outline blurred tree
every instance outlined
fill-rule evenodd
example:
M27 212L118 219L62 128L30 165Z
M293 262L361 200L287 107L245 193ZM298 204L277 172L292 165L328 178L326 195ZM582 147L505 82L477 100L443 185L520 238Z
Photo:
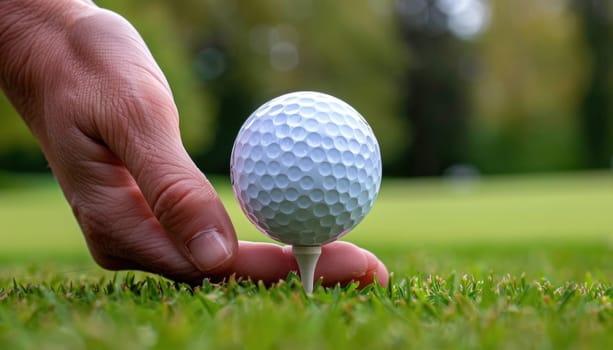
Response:
M593 168L602 168L611 166L613 159L613 143L611 139L613 135L613 108L610 91L613 83L613 36L612 7L609 0L573 0L573 7L577 14L581 28L581 32L584 37L585 47L589 56L589 65L586 90L582 98L580 110L583 149L586 166Z
M475 44L479 55L479 69L470 95L474 113L470 126L470 159L482 172L490 173L527 172L574 169L578 167L578 140L579 134L576 115L584 85L585 67L585 55L576 18L568 8L566 0L533 1L529 0L498 0L490 2L491 18L488 28Z
M407 142L403 120L399 116L398 81L406 63L406 52L391 20L391 0L369 1L365 6L357 6L351 1L299 0L295 1L269 0L247 2L212 0L202 1L173 2L176 16L182 19L183 31L195 56L195 65L208 93L214 96L216 120L213 146L199 161L208 171L227 172L232 144L241 124L259 105L280 94L298 90L317 90L329 93L343 99L355 107L370 122L379 138L385 163L389 164L396 160Z
M402 167L398 172L405 175L429 176L439 175L449 166L462 162L466 159L467 120L470 112L468 101L469 88L467 72L475 63L470 47L460 37L461 33L454 31L453 23L454 17L459 15L454 4L448 1L432 0L402 0L397 2L397 14L404 39L412 54L409 68L402 93L405 105L405 114L410 122L412 133L412 143L406 155L406 162L397 164Z

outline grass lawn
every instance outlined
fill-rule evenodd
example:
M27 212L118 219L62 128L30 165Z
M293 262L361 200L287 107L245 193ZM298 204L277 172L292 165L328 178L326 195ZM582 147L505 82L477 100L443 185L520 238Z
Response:
M201 348L224 349L263 348L298 348L337 349L354 348L449 349L480 348L503 349L600 349L613 348L613 173L495 177L468 183L433 180L405 180L385 179L380 195L370 215L346 239L376 252L394 273L389 287L371 286L359 292L354 286L326 289L319 287L311 298L303 294L294 275L270 290L252 282L232 281L217 286L207 283L194 290L148 274L125 272L115 274L97 268L91 261L76 224L55 183L49 178L18 178L0 175L0 348ZM212 178L227 205L241 239L268 240L247 223L231 195L227 178Z

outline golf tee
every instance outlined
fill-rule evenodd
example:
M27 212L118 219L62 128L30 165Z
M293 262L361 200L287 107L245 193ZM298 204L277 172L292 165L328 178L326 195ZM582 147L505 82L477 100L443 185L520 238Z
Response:
M292 246L292 252L298 264L302 283L305 291L307 294L311 294L314 286L315 269L322 250L320 246Z

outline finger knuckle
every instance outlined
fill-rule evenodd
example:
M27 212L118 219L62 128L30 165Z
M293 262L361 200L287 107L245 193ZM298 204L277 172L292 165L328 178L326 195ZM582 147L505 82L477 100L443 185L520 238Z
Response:
M172 226L181 224L181 221L187 220L188 209L196 205L204 205L205 202L215 200L217 196L215 192L210 189L210 186L205 179L172 176L172 178L162 182L162 184L157 190L152 203L152 210L154 214L163 224Z

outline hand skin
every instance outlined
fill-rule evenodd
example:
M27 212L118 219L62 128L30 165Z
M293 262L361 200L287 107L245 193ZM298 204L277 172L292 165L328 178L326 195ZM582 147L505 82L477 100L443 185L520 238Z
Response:
M297 271L297 265L289 248L272 244L238 241L231 221L215 190L186 153L180 138L178 113L167 81L138 33L126 20L114 13L98 8L90 2L73 0L0 0L0 85L39 142L47 159L80 226L94 260L104 268L113 270L136 269L157 273L177 281L199 284L203 278L221 280L233 274L270 284L286 277L289 271ZM389 281L386 267L371 253L349 243L337 242L325 245L316 272L326 286L358 280L361 287L373 282L374 275L383 286Z

